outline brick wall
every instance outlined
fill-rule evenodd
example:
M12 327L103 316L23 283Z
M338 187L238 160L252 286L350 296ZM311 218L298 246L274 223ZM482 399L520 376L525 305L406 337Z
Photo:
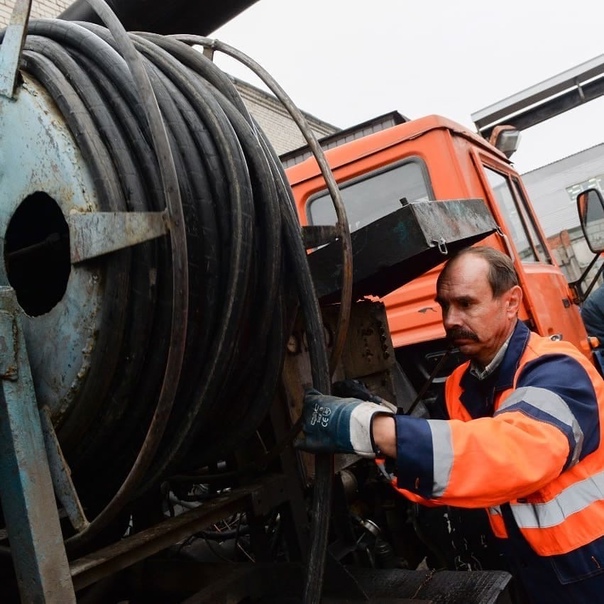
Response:
M272 96L259 89L244 82L237 80L236 85L248 109L265 133L279 155L298 148L307 144L298 128L282 105ZM31 18L55 18L71 4L74 0L34 0L31 11ZM326 123L311 115L305 114L307 120L316 137L321 138L339 130L335 126ZM9 21L14 4L14 0L0 0L0 27L4 27Z
M245 82L236 79L235 84L244 102L250 113L256 120L279 155L306 145L306 141L299 129L286 110L278 100L271 95ZM310 128L318 139L336 132L338 128L304 112L304 114Z
M72 0L34 0L32 4L31 13L31 18L54 18L64 11L72 2ZM15 3L14 0L0 0L0 25L3 27L7 25L9 21Z

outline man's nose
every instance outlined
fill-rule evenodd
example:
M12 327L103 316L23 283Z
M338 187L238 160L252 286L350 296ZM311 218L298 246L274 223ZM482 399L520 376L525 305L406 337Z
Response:
M446 329L462 325L462 321L461 314L453 308L448 308L445 312L443 309L443 324Z

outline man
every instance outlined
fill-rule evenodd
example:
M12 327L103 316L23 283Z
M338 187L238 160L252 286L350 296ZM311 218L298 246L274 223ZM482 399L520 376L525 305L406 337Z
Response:
M506 255L486 246L466 249L448 261L438 279L436 299L442 309L444 327L450 341L470 359L452 372L445 385L445 400L450 420L431 420L389 413L380 405L355 399L343 399L309 391L304 398L304 448L313 451L355 452L366 456L385 455L395 459L398 486L412 500L420 503L486 509L493 532L518 581L523 585L528 602L543 604L604 602L604 443L600 435L604 414L604 383L592 364L572 345L535 335L517 318L523 295L512 263Z
M581 315L588 335L597 337L599 341L599 347L601 350L604 346L604 286L600 286L590 293L590 294L581 306Z

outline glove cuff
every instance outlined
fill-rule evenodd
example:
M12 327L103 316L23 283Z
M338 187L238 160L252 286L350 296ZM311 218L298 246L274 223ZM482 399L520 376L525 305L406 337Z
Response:
M349 428L350 430L350 444L355 453L363 457L375 458L378 452L373 439L372 428L372 420L375 415L384 415L393 416L394 414L384 410L381 406L374 403L364 402L359 404L351 411Z

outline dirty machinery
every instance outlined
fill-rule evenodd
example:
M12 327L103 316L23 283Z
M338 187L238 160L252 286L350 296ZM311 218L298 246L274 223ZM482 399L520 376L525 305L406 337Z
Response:
M150 33L127 33L103 0L89 0L105 24L29 19L30 2L17 2L0 50L0 161L3 190L0 219L4 242L0 295L1 385L0 416L0 489L2 520L0 601L5 602L294 602L365 601L504 602L509 575L498 571L466 573L417 567L432 551L417 534L412 507L390 487L388 476L376 464L351 457L301 454L292 445L298 433L302 392L309 385L328 393L333 379L359 378L383 398L411 400L412 394L395 362L383 306L366 296L380 296L441 262L445 253L479 240L495 228L480 200L414 203L350 236L336 186L326 173L338 212L338 225L305 230L303 236L278 158L248 113L230 79L211 61L211 52L225 51L255 68L304 128L303 118L261 68L227 45L193 35L166 37ZM324 161L313 137L304 129L320 163Z

